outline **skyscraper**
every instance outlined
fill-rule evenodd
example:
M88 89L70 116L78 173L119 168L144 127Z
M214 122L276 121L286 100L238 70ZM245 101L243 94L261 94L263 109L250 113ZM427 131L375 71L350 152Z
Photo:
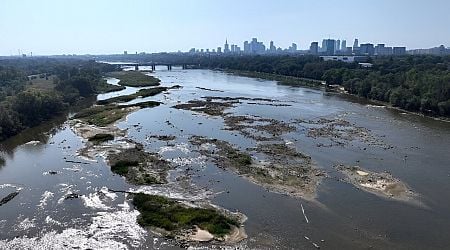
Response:
M341 50L344 51L346 50L346 45L347 47L346 40L342 40L341 45Z
M297 44L293 43L292 42L291 48L291 52L296 52L297 50Z
M338 39L336 42L335 47L335 51L340 51L341 49L340 45L341 47L341 41Z
M310 54L315 55L319 54L318 53L318 42L312 42L310 46Z
M250 46L248 41L245 41L244 44L244 53L250 53Z
M336 42L334 39L326 39L325 41L326 49L325 51L326 55L333 55L335 54L335 50Z
M230 53L230 50L229 45L227 41L227 38L226 41L224 45L224 53Z
M353 48L358 48L359 46L359 42L357 38L354 40Z
M270 47L269 48L270 52L273 52L271 53L276 52L276 48L273 41L270 42Z

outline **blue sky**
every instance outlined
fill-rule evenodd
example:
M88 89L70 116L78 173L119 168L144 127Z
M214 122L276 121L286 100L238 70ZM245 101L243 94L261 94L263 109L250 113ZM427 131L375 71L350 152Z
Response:
M256 37L267 44L272 39L277 46L287 47L293 42L297 43L300 49L308 47L311 41L320 41L325 38L347 39L348 45L352 44L355 37L359 38L360 42L385 43L389 45L402 45L411 48L427 48L443 44L450 47L450 0L379 0L375 1L357 0L229 0L225 1L207 0L134 0L0 0L0 55L17 54L19 49L24 53L42 54L65 54L69 53L86 54L121 53L125 50L131 52L187 51L190 47L203 48L215 48L223 45L225 38L242 47L242 41Z

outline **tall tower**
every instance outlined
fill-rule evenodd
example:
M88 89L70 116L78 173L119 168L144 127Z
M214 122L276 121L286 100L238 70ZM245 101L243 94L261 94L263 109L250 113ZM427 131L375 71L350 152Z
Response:
M227 38L226 41L224 45L224 53L229 53L230 51L229 45L227 41Z
M359 47L359 42L357 38L354 40L353 48L355 48Z
M342 40L341 45L341 50L344 51L345 51L347 46L346 41L347 40Z

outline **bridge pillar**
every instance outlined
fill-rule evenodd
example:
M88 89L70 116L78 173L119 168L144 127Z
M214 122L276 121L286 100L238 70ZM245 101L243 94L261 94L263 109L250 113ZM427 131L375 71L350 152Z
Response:
M172 65L168 64L167 67L168 71L171 71L172 69Z
M139 65L137 63L135 66L135 71L138 71L139 69Z
M152 71L155 71L156 70L156 66L157 65L153 64L150 66L152 67Z

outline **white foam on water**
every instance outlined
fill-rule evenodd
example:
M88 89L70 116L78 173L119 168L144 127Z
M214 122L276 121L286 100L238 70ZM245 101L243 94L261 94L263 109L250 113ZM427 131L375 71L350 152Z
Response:
M47 232L35 237L29 237L25 236L17 237L11 240L0 240L0 249L70 249L74 248L87 249L117 249L140 248L147 237L147 232L137 224L137 219L139 212L135 210L130 211L130 207L125 201L120 210L113 212L99 212L91 219L91 223L81 228L68 228L60 232L53 231ZM49 224L61 224L47 215L45 222ZM29 219L24 220L29 222Z
M181 143L174 146L165 146L160 148L158 152L160 154L162 154L166 152L179 151L185 154L187 154L191 152L191 150L189 148L188 144L184 143Z
M51 198L54 197L54 193L53 193L49 191L45 191L41 196L41 198L39 203L40 204L36 205L42 209L47 205L47 201Z
M175 165L183 167L189 165L195 164L200 165L206 165L206 159L208 159L204 156L198 156L200 157L186 158L179 157L175 158L169 159L166 160L175 164Z
M49 216L48 215L45 219L45 221L47 224L58 225L62 225L62 223L56 220L55 220Z
M17 226L18 229L23 230L27 230L31 228L36 226L35 223L35 219L31 219L31 221L29 218L25 218L24 220L20 222Z
M152 195L158 195L173 199L181 200L194 201L199 201L204 200L209 198L213 193L205 191L201 191L194 193L187 193L183 190L177 190L177 187L168 185L164 186L141 186L137 188L130 188L128 192L137 193L142 193Z

